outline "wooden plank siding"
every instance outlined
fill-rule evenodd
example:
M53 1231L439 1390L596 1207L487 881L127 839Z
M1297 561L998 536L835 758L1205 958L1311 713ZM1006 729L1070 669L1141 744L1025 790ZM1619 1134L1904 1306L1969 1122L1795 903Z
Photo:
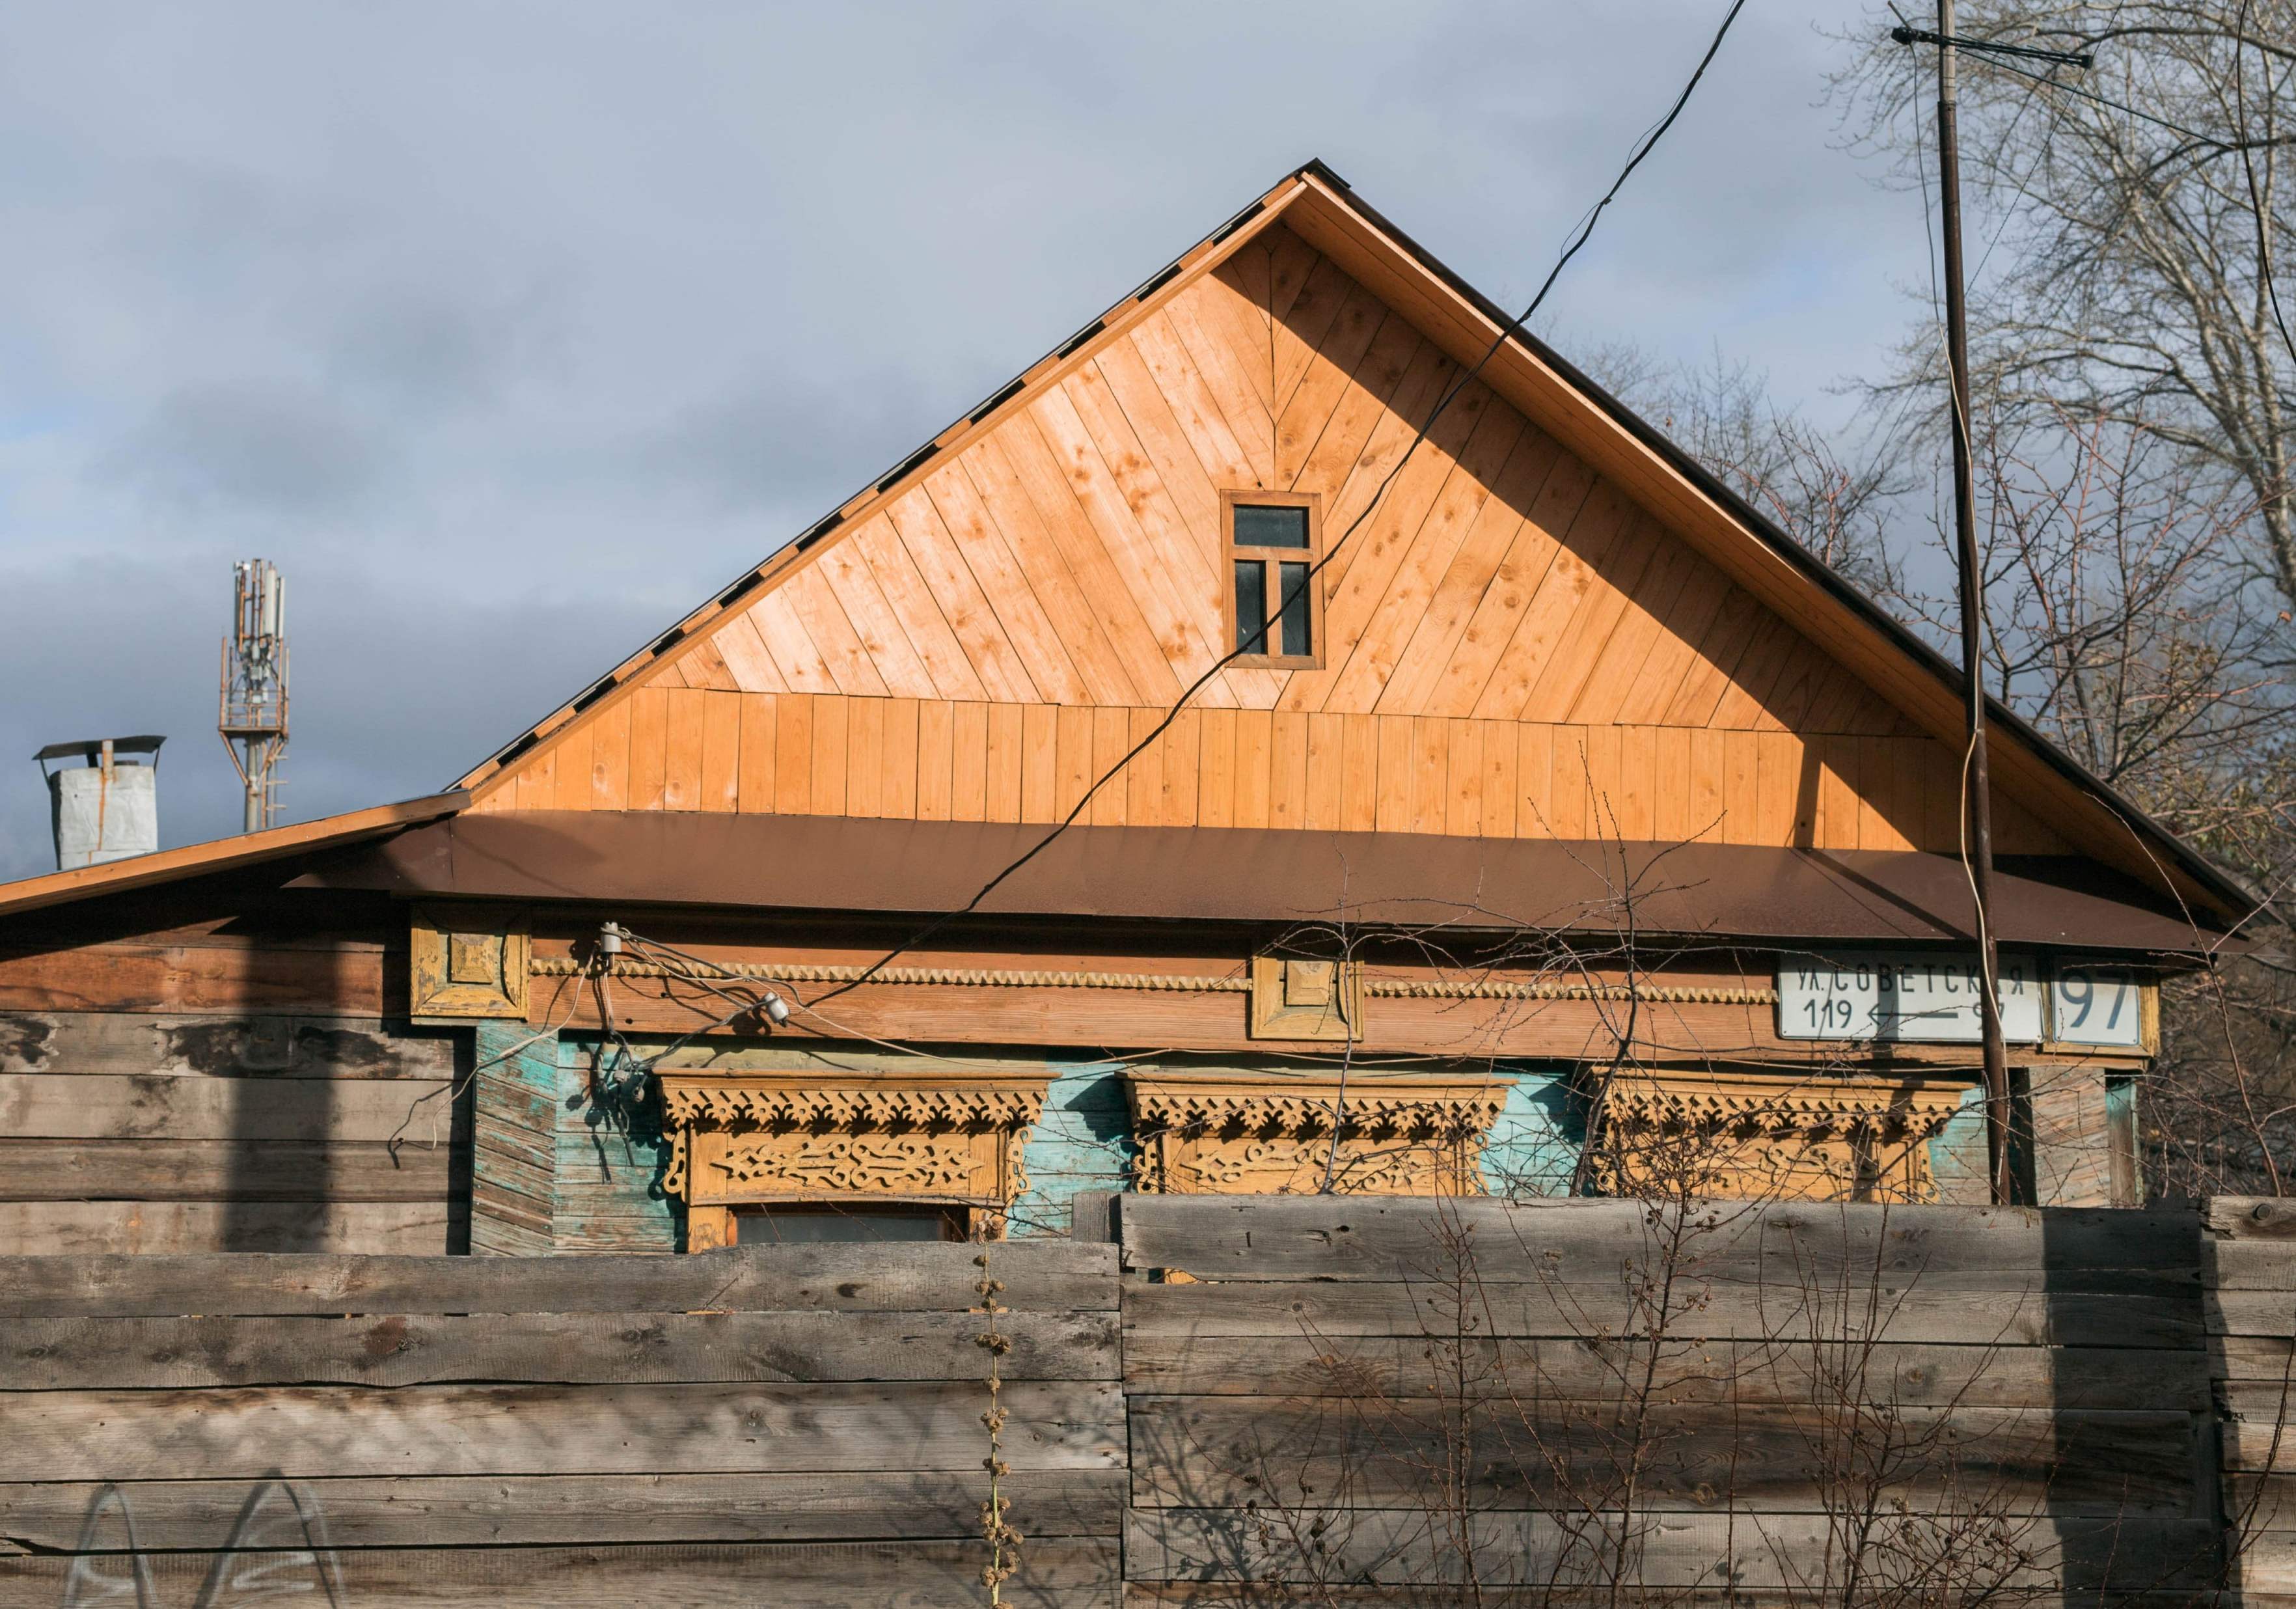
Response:
M1952 851L1958 839L1951 800L1954 758L1923 735L1521 721L1260 708L1208 710L1156 739L1096 799L1084 818L1097 825L1365 828L1503 838L1606 836L1816 848ZM668 696L697 702L693 754L672 768L670 795L693 791L676 809L927 819L1055 821L1154 729L1165 709L678 690ZM2063 841L2010 800L1997 800L1997 845L2002 853L2065 853ZM570 793L562 784L552 809L616 808L606 790ZM481 800L479 809L535 808L507 790Z
M216 1251L435 1252L460 1247L465 1238L468 1105L456 1099L457 1068L469 1068L468 1036L330 1013L316 999L311 1015L244 1007L234 996L258 998L314 968L377 957L370 949L218 943L214 935L175 934L192 942L99 947L54 952L45 989L22 957L3 964L16 973L0 1015L0 1250L72 1254ZM204 986L173 992L171 1010L151 1011L152 974L138 961L172 955Z
M1562 443L1479 382L1464 388L1390 485L1388 476L1456 365L1382 296L1278 222L1113 334L921 475L631 678L638 685L554 729L507 775L480 786L475 809L716 809L964 819L1056 820L1179 695L1223 651L1221 490L1314 492L1325 506L1325 622L1320 669L1224 669L1194 694L1207 718L1175 732L1086 814L1095 824L1351 826L1498 837L1607 833L1837 848L1953 848L1953 755ZM1997 808L2004 852L2063 852L2063 841L2006 796ZM1349 730L1294 718L1363 718L1360 759L1349 759ZM1762 735L1751 775L1738 749L1703 735ZM1381 756L1412 766L1414 793L1381 776ZM1053 708L1107 711L1106 719L1055 718Z

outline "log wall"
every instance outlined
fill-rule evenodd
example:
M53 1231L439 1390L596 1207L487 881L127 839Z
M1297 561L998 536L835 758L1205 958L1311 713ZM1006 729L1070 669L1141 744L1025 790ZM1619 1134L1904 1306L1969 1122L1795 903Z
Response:
M1083 1197L1077 1241L996 1246L1010 1522L1028 1538L1004 1599L1015 1604L1415 1603L1578 1602L1617 1572L1643 1601L1915 1601L2183 1602L2223 1582L2252 1604L2296 1588L2295 1464L2284 1432L2296 1326L2296 1210L2251 1201L2148 1212L1779 1204L1680 1216L1617 1203L1411 1202ZM988 1395L972 1246L745 1248L681 1258L75 1257L0 1260L1 1603L231 1601L231 1592L299 1590L338 1603L976 1604ZM1850 1591L1851 1562L1894 1584Z

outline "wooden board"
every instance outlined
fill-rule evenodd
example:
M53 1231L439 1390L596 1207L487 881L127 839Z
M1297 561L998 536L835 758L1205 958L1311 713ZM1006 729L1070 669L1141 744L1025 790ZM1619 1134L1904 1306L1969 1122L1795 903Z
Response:
M442 1201L446 1194L448 1156L445 1147L407 1146L394 1152L381 1143L262 1140L242 1142L146 1138L86 1140L0 1139L0 1201L63 1201L105 1199L386 1202Z
M1269 1334L1239 1344L1233 1338L1181 1335L1135 1327L1123 1345L1126 1389L1132 1395L1315 1397L1504 1402L1536 1397L1597 1401L1644 1392L1664 1402L1814 1403L1838 1400L1846 1384L1902 1406L2034 1408L2176 1408L2198 1412L2211 1407L2210 1365L2201 1353L2130 1349L1928 1344L1699 1341L1628 1342L1597 1336L1564 1340L1402 1335Z
M0 1072L111 1076L138 1074L210 1075L247 1078L447 1080L455 1074L457 1038L452 1030L409 1030L371 1017L188 1015L101 1011L0 1013Z
M1635 1490L1646 1510L1736 1509L1742 1521L1753 1513L1821 1511L1862 1477L1826 1463L1826 1449L1856 1433L1866 1456L1890 1460L1882 1501L1927 1512L1964 1499L1973 1480L2005 1513L2182 1517L2193 1507L2195 1442L2190 1413L1899 1407L1886 1429L1870 1420L1871 1405L1672 1404L1637 1399L1582 1403L1533 1397L1465 1404L1233 1397L1128 1398L1134 1507L1245 1506L1259 1493L1340 1492L1369 1507L1405 1507L1427 1498L1430 1470L1448 1470L1475 1509L1570 1509L1597 1493Z
M0 1314L27 1318L166 1317L187 1314L507 1313L801 1309L843 1311L966 1311L976 1303L972 1246L886 1245L747 1247L680 1257L633 1256L477 1261L465 1259L303 1256L44 1258L0 1258ZM991 1252L996 1277L1007 1286L999 1301L1019 1311L1113 1310L1117 1301L1114 1246L1046 1242L1001 1244Z
M987 1395L977 1379L960 1382L410 1386L381 1392L357 1386L271 1386L227 1391L82 1391L12 1393L0 1402L0 1436L10 1449L11 1472L25 1479L81 1481L430 1474L485 1474L693 1471L780 1473L979 1468L985 1439L980 1418ZM999 1393L1011 1422L1003 1439L1011 1465L1025 1471L1116 1468L1124 1457L1119 1395L1113 1383L1015 1381Z
M168 1016L199 1014L243 1021L250 1013L379 1018L385 1007L381 944L356 944L266 947L227 943L173 943L126 940L62 951L52 947L0 951L0 1011L38 1014L115 1010Z
M2100 1293L2045 1294L2024 1288L1970 1289L1975 1277L1949 1280L1939 1276L1914 1285L1863 1288L1844 1300L1812 1301L1760 1286L1702 1285L1684 1295L1680 1308L1655 1312L1622 1280L1587 1285L1480 1283L1472 1313L1478 1335L1566 1338L1591 1333L1669 1337L1789 1341L1847 1339L1982 1346L2095 1346L2197 1351L2203 1339L2199 1304L2189 1297ZM1456 1334L1456 1307L1445 1308L1427 1283L1299 1282L1259 1285L1177 1285L1158 1288L1152 1300L1128 1294L1127 1336L1153 1334L1209 1345L1219 1339Z
M619 1543L730 1542L977 1537L986 1475L972 1472L883 1471L817 1474L684 1474L338 1477L297 1481L293 1498L324 1523L324 1537L337 1548L580 1546L607 1532ZM232 1535L257 1488L238 1480L168 1480L146 1482L0 1482L0 1531L24 1547L64 1552L120 1547L131 1516L138 1545L152 1550L217 1549ZM1003 1481L1012 1523L1031 1538L1114 1535L1119 1528L1126 1479L1120 1471L1065 1470L1051 1474L1014 1473Z
M0 1254L40 1256L168 1255L229 1252L440 1255L452 1250L460 1213L447 1200L440 1200L406 1203L245 1202L147 1202L144 1201L0 1203Z
M95 1074L63 1079L43 1073L0 1073L0 1132L18 1139L61 1138L266 1141L286 1140L381 1142L405 1128L419 1100L441 1097L449 1086L443 1080L381 1080L189 1078L160 1074Z
M148 1556L150 1593L163 1602L190 1601L209 1585L225 1594L217 1602L291 1590L340 1602L426 1606L512 1602L541 1609L617 1609L641 1602L668 1609L711 1609L731 1603L769 1601L780 1609L847 1609L858 1602L899 1609L968 1609L980 1601L981 1545L972 1541L804 1543L782 1545L365 1549L247 1553L229 1557L194 1552ZM1059 1609L1069 1605L1114 1605L1118 1589L1118 1544L1111 1539L1052 1539L1029 1551L1024 1573L1004 1584L1006 1602ZM13 1602L92 1601L98 1593L134 1601L137 1588L127 1564L81 1565L66 1557L0 1557L0 1595Z
M1476 1514L1455 1530L1419 1508L1386 1507L1330 1516L1311 1544L1305 1533L1317 1515L1300 1515L1297 1527L1241 1509L1135 1510L1127 1523L1127 1572L1133 1580L1341 1581L1460 1584L1464 1575L1491 1593L1514 1587L1554 1594L1546 1601L1609 1603L1616 1539L1628 1538L1627 1569L1638 1586L1682 1588L1720 1579L1738 1588L1784 1588L1829 1601L1827 1577L1841 1573L1837 1521L1824 1515L1654 1516L1593 1515L1581 1521L1542 1515ZM2038 1517L2016 1528L1998 1554L2005 1562L2003 1593L2046 1590L2063 1573L2076 1588L2128 1581L2134 1591L2201 1586L2214 1562L2214 1535L2205 1522L2162 1519L2103 1521ZM1954 1547L1955 1533L1941 1527L1928 1546L1932 1554ZM1975 1545L1962 1541L1964 1556L1975 1558Z
M668 1382L979 1380L986 1373L980 1315L964 1312L792 1311L789 1312L525 1314L508 1323L498 1316L414 1315L144 1318L0 1318L0 1367L11 1390L226 1387L324 1383L387 1386L474 1381L548 1383ZM998 1366L1005 1380L1116 1378L1117 1323L1106 1313L1051 1314L1017 1312L999 1325L1013 1344Z
M2030 1272L2038 1291L2056 1288L2052 1277L2080 1269L2128 1269L2196 1278L2200 1220L2189 1210L1986 1209L1840 1203L1724 1203L1653 1222L1639 1203L1574 1200L1420 1202L1363 1197L1149 1196L1127 1205L1125 1253L1127 1268L1180 1268L1199 1275L1264 1280L1439 1278L1465 1265L1488 1280L1549 1277L1579 1282L1631 1261L1714 1277L1798 1285L1815 1276L1832 1287L1847 1277L1904 1283L1929 1273Z

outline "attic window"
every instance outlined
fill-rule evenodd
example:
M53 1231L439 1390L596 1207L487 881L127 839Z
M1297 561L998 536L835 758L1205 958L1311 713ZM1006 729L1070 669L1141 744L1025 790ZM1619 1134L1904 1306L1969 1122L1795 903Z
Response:
M1295 669L1320 667L1323 624L1322 587L1313 571L1320 554L1319 500L1312 495L1251 491L1221 494L1229 567L1225 648L1238 651L1237 665Z

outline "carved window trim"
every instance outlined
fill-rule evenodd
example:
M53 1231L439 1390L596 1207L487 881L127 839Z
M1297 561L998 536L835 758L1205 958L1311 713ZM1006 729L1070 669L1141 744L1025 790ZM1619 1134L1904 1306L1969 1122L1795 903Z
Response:
M1125 1078L1139 1155L1136 1186L1144 1194L1306 1194L1323 1190L1327 1174L1334 1192L1372 1194L1480 1194L1481 1151L1508 1096L1509 1083L1486 1076L1441 1077L1355 1072L1343 1086L1335 1071L1281 1069L1201 1072L1135 1070Z
M1649 1070L1621 1072L1610 1080L1603 1099L1603 1126L1615 1138L1590 1161L1596 1186L1613 1191L1622 1183L1615 1176L1638 1156L1662 1158L1655 1165L1680 1187L1681 1160L1662 1160L1667 1145L1692 1146L1712 1175L1703 1191L1718 1199L1935 1200L1936 1190L1927 1145L1961 1109L1970 1086L1967 1077L1875 1076L1859 1078L1771 1071L1726 1071Z
M687 1206L689 1251L732 1244L734 1210L745 1205L863 1203L937 1205L967 1209L972 1223L990 1238L1001 1238L1010 1204L1027 1190L1022 1149L1041 1112L1049 1075L957 1072L947 1070L843 1074L810 1070L722 1071L666 1068L659 1073L671 1153L663 1187Z

